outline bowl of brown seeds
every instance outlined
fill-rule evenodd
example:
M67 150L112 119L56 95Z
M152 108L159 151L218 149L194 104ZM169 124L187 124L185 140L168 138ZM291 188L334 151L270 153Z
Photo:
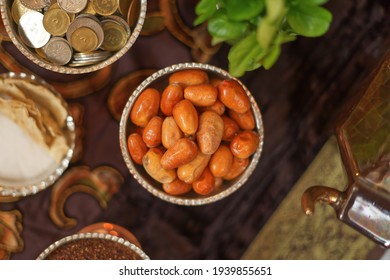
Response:
M80 0L76 1L66 0L51 1L47 0L0 0L0 9L5 28L14 45L30 60L44 68L56 72L70 74L79 74L92 72L108 66L123 56L134 44L140 33L145 19L147 0L110 0L106 1L96 0Z
M68 236L61 239L52 244L47 248L38 256L37 260L148 260L149 258L139 247L122 238L113 235L100 233L80 233Z

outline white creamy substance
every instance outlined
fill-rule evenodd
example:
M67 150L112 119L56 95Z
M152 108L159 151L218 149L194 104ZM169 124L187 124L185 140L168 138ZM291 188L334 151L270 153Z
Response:
M25 131L5 115L0 112L0 184L9 185L28 184L35 183L41 179L54 169L57 165L56 161L51 156L48 150L46 150L35 142Z

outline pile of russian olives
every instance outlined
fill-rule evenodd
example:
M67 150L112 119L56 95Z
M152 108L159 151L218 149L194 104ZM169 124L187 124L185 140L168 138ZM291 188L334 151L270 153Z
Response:
M155 89L150 87L144 90L135 101L130 113L130 119L132 123L131 133L128 137L128 149L133 162L143 166L147 173L155 180L161 183L164 191L171 195L181 195L191 191L201 195L206 195L219 188L223 184L223 180L231 180L242 174L249 164L249 157L257 150L259 143L259 136L255 131L255 121L251 108L251 103L246 93L239 83L232 79L223 80L210 77L204 70L192 69L173 73L169 76L168 83L162 93Z

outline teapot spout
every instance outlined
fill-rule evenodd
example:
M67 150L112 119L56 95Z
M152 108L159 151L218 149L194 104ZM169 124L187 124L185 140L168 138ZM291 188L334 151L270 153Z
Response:
M342 201L343 193L333 188L328 187L324 186L312 186L305 191L302 196L301 203L303 210L306 215L313 215L315 208L315 202L323 202L333 207L337 211L339 208Z

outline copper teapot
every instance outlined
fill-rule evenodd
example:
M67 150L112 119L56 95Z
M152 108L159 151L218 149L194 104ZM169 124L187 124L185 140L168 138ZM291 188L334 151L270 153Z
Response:
M353 107L336 129L338 144L343 164L348 177L348 185L345 190L341 192L333 188L325 186L312 186L303 193L302 200L302 208L307 215L313 214L316 201L324 202L330 205L335 209L338 219L351 226L380 244L386 248L390 248L390 53L386 58L372 78L359 101Z

